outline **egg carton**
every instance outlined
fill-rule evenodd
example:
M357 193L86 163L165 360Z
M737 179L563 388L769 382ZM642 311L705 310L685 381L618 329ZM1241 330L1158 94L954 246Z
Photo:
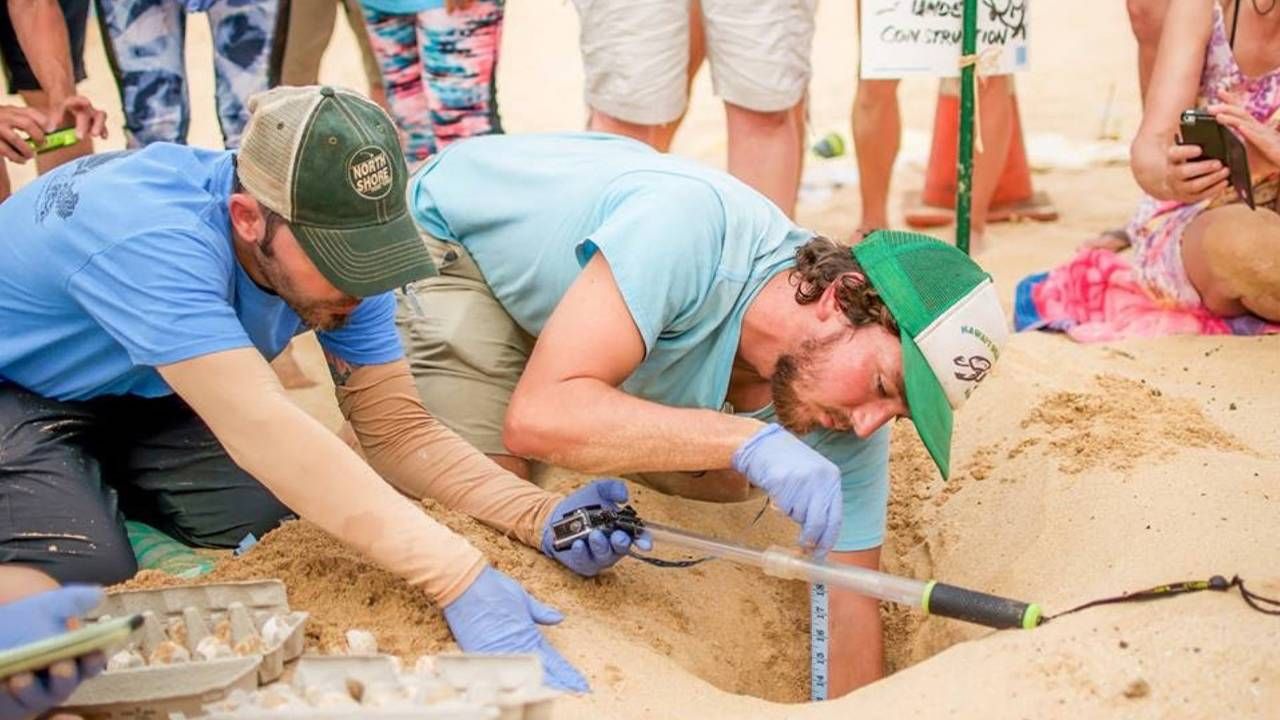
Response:
M91 621L139 613L145 618L124 648L109 657L106 672L81 684L63 707L92 720L167 718L171 712L199 713L202 707L235 691L248 691L281 677L286 662L301 655L307 613L290 611L284 584L278 581L255 581L112 593L88 616Z
M304 656L297 664L290 684L280 683L255 691L234 693L226 699L207 706L205 720L283 720L369 718L373 720L549 720L558 692L542 687L542 666L536 656L456 654L422 657L410 672L402 671L398 658L384 655L350 656Z

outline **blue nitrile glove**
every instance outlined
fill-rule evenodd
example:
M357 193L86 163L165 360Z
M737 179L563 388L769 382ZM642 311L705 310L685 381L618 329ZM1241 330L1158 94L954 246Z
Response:
M544 553L582 576L591 577L608 568L628 554L633 539L625 532L616 529L608 538L601 530L593 530L585 540L576 540L568 550L558 552L553 549L553 535L551 525L573 511L586 506L597 505L614 510L629 500L626 484L618 478L594 481L569 495L556 506L543 533L542 548ZM634 540L637 547L646 551L652 549L652 540L646 532Z
M839 467L777 424L769 424L754 435L735 451L732 457L732 467L747 477L752 484L764 490L778 507L802 527L801 543L815 548L820 553L825 553L833 547L839 535L842 519L842 480Z
M564 619L560 612L539 602L531 596L514 580L492 567L486 567L466 591L444 608L444 616L460 648L466 652L525 654L538 654L544 667L544 682L549 686L574 692L589 692L589 686L585 678L550 645L536 626L557 624Z
M83 615L99 604L103 594L98 587L73 585L41 593L0 606L0 650L13 648L67 632L69 620ZM34 717L64 702L81 681L99 673L106 664L100 653L93 653L74 661L60 661L47 670L34 673L20 673L10 678L0 678L0 720L16 720Z

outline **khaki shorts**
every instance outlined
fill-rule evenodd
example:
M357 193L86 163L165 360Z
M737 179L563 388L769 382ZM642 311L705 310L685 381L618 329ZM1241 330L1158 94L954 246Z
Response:
M492 292L479 269L462 246L429 238L425 240L441 274L410 285L407 294L398 291L396 321L417 388L426 408L444 424L485 454L511 454L502 442L502 430L508 404L533 348L534 338L523 331L507 313Z
M690 0L575 0L581 20L581 43L586 79L586 101L593 108L630 123L653 125L672 123L681 116L687 103L686 86L689 61ZM775 112L791 108L804 97L811 74L810 60L816 0L700 0L714 90L724 101L758 112Z

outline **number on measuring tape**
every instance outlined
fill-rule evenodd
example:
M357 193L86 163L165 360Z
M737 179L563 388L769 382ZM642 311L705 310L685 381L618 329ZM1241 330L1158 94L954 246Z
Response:
M828 595L825 585L816 584L811 586L810 608L811 612L811 700L816 701L826 700L828 695Z

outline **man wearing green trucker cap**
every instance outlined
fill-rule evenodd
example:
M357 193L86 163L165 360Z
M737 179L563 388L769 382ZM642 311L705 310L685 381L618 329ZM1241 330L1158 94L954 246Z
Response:
M701 499L742 499L756 486L801 526L801 539L843 563L878 566L888 492L888 427L893 417L911 415L944 475L947 471L952 412L994 363L1006 326L989 277L962 252L926 236L882 231L851 251L796 225L760 194L728 175L615 135L576 133L475 138L448 148L414 176L409 189L411 211L428 239L441 274L415 284L396 312L423 401L445 424L518 474L532 458L592 473L635 473L653 487ZM838 694L881 675L882 652L877 602L837 593L831 600L832 693Z
M113 583L129 578L137 567L122 523L127 517L153 525L191 546L233 547L250 532L262 536L293 510L420 588L439 605L463 650L540 653L552 685L585 691L585 679L549 645L536 626L560 619L487 563L479 551L405 499L435 498L539 549L582 575L596 574L627 553L629 538L594 537L560 553L544 546L550 518L582 506L626 501L625 485L616 480L593 483L566 498L542 491L505 472L433 419L419 401L394 325L393 288L435 272L405 204L406 170L393 122L374 104L344 90L312 87L279 89L257 96L239 154L158 143L141 150L90 156L48 174L0 205L0 329L0 585L19 584L17 571L34 569L59 582ZM339 405L362 443L368 463L288 400L266 363L307 327L315 329L334 372Z

